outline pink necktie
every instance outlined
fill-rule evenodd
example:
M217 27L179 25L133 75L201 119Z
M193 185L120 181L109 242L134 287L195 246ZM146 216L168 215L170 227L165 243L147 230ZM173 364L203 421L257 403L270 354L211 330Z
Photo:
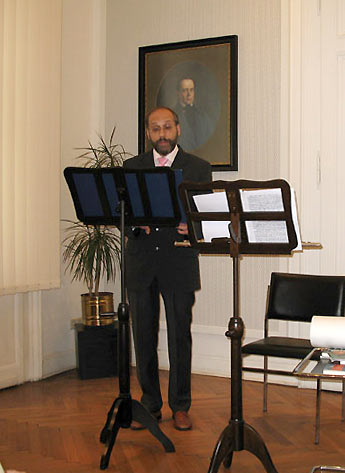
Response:
M165 166L168 162L169 161L168 158L164 157L158 157L159 166Z

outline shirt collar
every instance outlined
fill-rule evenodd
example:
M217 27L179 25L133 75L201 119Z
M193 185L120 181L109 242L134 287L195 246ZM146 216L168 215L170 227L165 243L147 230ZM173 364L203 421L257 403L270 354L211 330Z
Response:
M168 159L166 166L171 167L175 158L177 154L179 149L177 145L175 145L175 148L168 154L163 156ZM154 149L153 148L153 153L155 166L159 166L158 158L162 156Z

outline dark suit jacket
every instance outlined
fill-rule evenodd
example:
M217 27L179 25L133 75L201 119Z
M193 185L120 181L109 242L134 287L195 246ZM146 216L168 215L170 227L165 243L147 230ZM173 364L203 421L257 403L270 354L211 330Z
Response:
M174 227L152 227L150 235L146 235L144 231L140 231L139 235L135 236L132 232L127 232L128 239L126 250L126 281L128 290L139 290L150 285L153 279L157 277L160 287L171 287L193 291L200 288L200 279L198 255L198 251L192 248L175 247L173 242L183 240L183 235L179 235ZM211 167L209 163L193 155L185 153L180 147L171 168L182 169L184 180L199 182L208 182L212 180ZM142 169L154 167L153 151L125 160L124 167L135 169Z
M191 106L182 107L182 105L178 103L174 108L174 110L177 114L179 118L181 130L181 134L178 140L179 144L187 151L192 151L197 149L207 142L214 130L214 124L206 113L195 105Z

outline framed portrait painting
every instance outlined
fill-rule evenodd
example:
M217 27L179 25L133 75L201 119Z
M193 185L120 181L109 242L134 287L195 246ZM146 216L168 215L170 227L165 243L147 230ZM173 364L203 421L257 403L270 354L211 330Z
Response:
M145 131L145 117L149 111L160 106L169 107L178 114L181 131L179 142L184 151L194 154L210 162L214 171L221 170L234 171L238 170L237 127L237 82L238 38L234 35L215 38L139 47L139 152L148 151L150 147Z

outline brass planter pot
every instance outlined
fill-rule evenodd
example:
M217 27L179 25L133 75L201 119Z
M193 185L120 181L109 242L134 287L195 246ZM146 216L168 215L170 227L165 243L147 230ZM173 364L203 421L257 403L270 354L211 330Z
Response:
M82 307L82 320L84 325L89 326L101 326L108 325L114 322L115 318L114 310L113 297L113 293L109 292L101 292L97 295L83 294L81 295ZM112 313L111 315L108 313Z

